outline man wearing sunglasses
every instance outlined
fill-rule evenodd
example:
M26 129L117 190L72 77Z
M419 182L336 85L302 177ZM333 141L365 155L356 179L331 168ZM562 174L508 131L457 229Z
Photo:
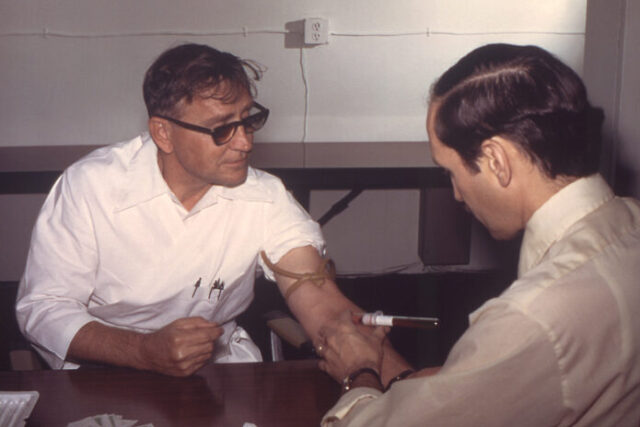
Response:
M98 149L67 169L53 187L35 226L26 268L19 290L16 313L23 333L53 368L71 368L88 363L126 366L178 376L189 375L208 362L261 361L260 352L243 329L233 320L251 304L256 270L275 280L293 312L313 339L326 320L347 309L355 309L324 273L321 255L324 243L319 227L295 201L277 178L248 166L254 133L264 126L270 112L254 100L254 81L261 76L258 66L204 45L187 44L165 51L146 72L143 90L149 117L148 132L129 141Z

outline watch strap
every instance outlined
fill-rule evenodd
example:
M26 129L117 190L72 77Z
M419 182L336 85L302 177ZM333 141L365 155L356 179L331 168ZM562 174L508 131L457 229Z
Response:
M342 388L343 392L347 392L347 391L351 390L353 381L358 377L363 374L367 373L375 377L381 385L381 380L379 375L377 371L372 368L368 367L363 367L351 373L344 378L342 382Z

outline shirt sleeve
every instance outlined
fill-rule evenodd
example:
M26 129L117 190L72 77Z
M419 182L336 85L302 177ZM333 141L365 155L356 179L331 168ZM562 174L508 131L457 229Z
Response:
M377 396L363 389L356 389L344 395L323 419L322 426L381 426L385 425L457 427L487 425L514 425L523 426L560 425L565 414L562 396L562 376L553 344L544 327L517 310L497 303L480 313L475 322L456 343L442 369L434 376L407 379L395 383L388 392Z
M69 184L69 177L66 172L57 180L47 197L34 226L25 271L19 287L16 305L16 312L18 323L23 333L37 347L52 368L62 368L70 342L81 327L88 322L96 319L87 313L87 303L92 292L97 262L95 239L91 224L91 217L86 201L81 192L73 189Z
M314 247L324 256L325 242L320 227L286 189L279 179L274 178L273 184L275 187L273 203L270 205L265 222L263 241L263 249L271 262L275 264L288 252L292 249L309 245ZM264 263L261 257L258 257L260 266L268 280L275 280L274 274Z

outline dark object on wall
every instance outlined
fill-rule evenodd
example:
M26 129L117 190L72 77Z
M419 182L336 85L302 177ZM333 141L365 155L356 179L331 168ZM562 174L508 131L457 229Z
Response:
M460 265L469 263L470 253L471 215L465 210L463 205L455 200L451 188L422 188L420 194L419 233L419 255L424 265Z

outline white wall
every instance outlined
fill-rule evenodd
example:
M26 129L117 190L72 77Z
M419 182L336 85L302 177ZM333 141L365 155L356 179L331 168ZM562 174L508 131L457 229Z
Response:
M323 0L181 0L141 0L122 2L107 0L0 0L0 148L17 146L100 145L126 139L144 129L146 118L141 93L142 73L162 50L184 41L205 43L257 61L269 68L259 87L259 100L272 110L268 125L256 135L256 142L317 144L348 142L384 144L425 141L426 98L431 81L473 47L492 42L539 45L553 52L582 74L586 0ZM342 273L380 272L405 265L421 268L417 252L418 190L398 191L367 191L352 203L352 207L326 225L325 232L332 253ZM0 280L17 280L22 271L34 209L42 200L41 196L0 195L0 276ZM329 19L329 45L301 49L298 21L317 16ZM312 194L311 211L316 219L344 193L335 191ZM471 267L482 267L491 262L480 233L474 228ZM415 166L392 155L387 160L395 166Z
M128 138L144 127L145 114L141 97L141 83L144 70L161 51L182 41L202 42L260 62L269 68L261 85L259 99L273 110L268 126L257 136L258 141L279 142L321 141L424 141L425 98L430 83L453 62L475 46L489 42L534 43L550 49L581 73L583 52L586 0L487 0L483 1L443 0L241 0L227 1L195 0L142 0L123 2L108 0L1 0L0 5L0 61L3 70L0 85L0 146L51 145L100 145ZM315 15L329 19L330 41L326 46L302 49L285 47L296 37L284 33L297 30L290 23ZM301 63L305 67L308 86L308 126L304 136L305 88ZM236 32L236 35L203 35L217 32Z

